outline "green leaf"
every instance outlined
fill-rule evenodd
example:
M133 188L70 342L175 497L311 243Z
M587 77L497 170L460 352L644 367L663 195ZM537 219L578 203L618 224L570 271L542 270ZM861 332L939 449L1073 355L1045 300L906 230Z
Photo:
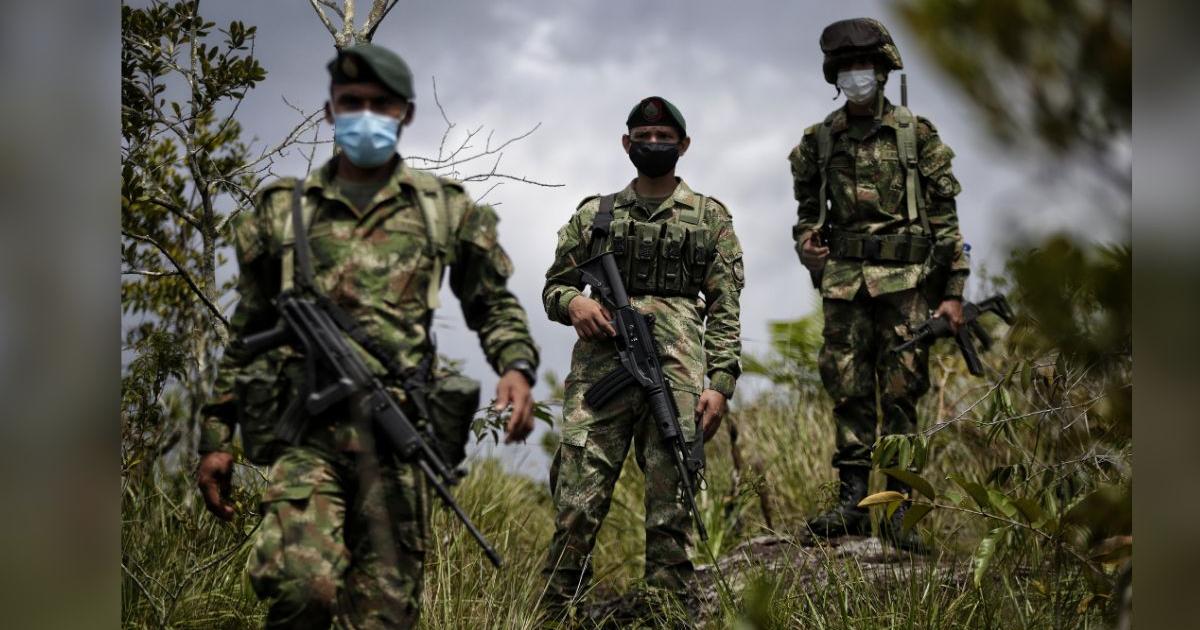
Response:
M982 579L988 568L998 548L1003 534L1007 528L1001 527L990 530L989 534L980 542L973 556L972 562L973 572L973 582L976 588L980 588Z
M981 484L970 481L960 476L952 475L950 478L970 495L974 500L981 510L987 511L991 506L987 491Z
M987 492L993 506L1003 515L1008 518L1014 518L1018 516L1019 510L1007 496L996 490L989 489Z
M905 514L901 526L903 532L908 532L922 519L933 510L933 506L926 504L912 504Z
M867 507L901 501L905 500L906 497L901 493L894 491L883 491L878 493L873 494L866 497L858 503L858 507Z
M936 494L931 484L926 480L915 473L905 470L893 468L881 469L881 472L919 491L926 497L932 500L936 498Z
M1045 518L1045 514L1040 505L1034 500L1027 497L1015 498L1011 500L1012 504L1018 509L1020 513L1032 526L1041 523Z
M903 439L899 444L899 450L897 467L902 469L910 467L912 463L912 452L913 450L911 441L907 439Z

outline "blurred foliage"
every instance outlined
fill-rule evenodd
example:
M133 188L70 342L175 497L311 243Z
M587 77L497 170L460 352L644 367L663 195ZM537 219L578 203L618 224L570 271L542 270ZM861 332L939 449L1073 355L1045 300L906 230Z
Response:
M1082 148L1099 154L1107 152L1121 135L1131 129L1132 108L1132 0L1026 0L1007 2L984 0L898 0L896 10L933 59L983 112L996 135L1003 140L1035 142L1059 154Z
M182 397L182 410L166 430L191 438L192 421L212 382L216 359L227 338L227 324L219 301L232 289L233 281L217 282L216 269L225 262L230 217L244 207L261 177L234 114L245 93L266 77L252 50L256 29L234 21L215 35L216 25L199 16L197 2L153 2L144 8L122 7L121 91L122 95L122 185L121 189L122 271L121 297L125 348L134 355L138 371L157 372L158 376L125 381L127 386L173 374L175 378L172 394ZM156 368L154 358L168 356L173 360ZM168 355L162 348L173 343L179 351ZM144 413L122 406L123 416L133 413ZM232 214L221 209L222 202L233 206ZM130 393L123 390L123 401L131 401Z

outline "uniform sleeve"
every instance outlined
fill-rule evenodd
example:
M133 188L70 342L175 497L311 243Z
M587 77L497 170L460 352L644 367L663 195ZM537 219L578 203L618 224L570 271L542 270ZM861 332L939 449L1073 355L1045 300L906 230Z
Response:
M948 268L947 281L944 298L962 298L969 271L969 261L964 251L964 241L959 228L955 198L961 191L961 186L951 170L951 163L954 153L941 139L932 123L923 118L918 118L919 169L924 187L926 211L935 240L935 257L934 264Z
M740 295L744 286L744 274L743 251L734 230L732 220L727 210L714 203L710 216L715 219L715 225L710 226L716 233L716 255L711 264L703 286L705 309L705 324L704 343L710 388L722 393L728 398L732 396L741 370L740 358L741 350Z
M272 201L273 196L269 193L257 202L255 212L241 215L234 223L233 236L236 258L239 268L237 287L239 300L230 321L229 338L232 342L248 334L271 328L276 318L275 310L270 300L279 285L280 265L272 265L265 246L263 213L259 211L263 205ZM202 454L215 451L230 452L237 418L237 400L235 386L239 374L246 369L244 358L230 352L228 347L219 362L212 395L201 411L202 418L198 451Z
M526 313L516 297L507 287L507 282L513 271L512 262L498 241L498 216L490 206L474 204L465 193L455 189L447 189L447 203L465 204L457 231L455 261L450 271L450 287L460 303L467 326L478 335L482 350L495 371L499 373L516 360L527 360L537 369L539 352L530 332Z
M582 210L573 215L569 221L559 230L554 259L546 274L546 280L542 294L543 305L548 318L565 325L571 325L568 306L573 299L581 294L584 284L580 274L575 267L586 259L586 243L583 236Z
M811 127L805 134L800 142L789 154L793 183L794 196L797 202L797 222L793 229L793 237L798 247L816 227L819 217L819 209L820 174L815 131Z

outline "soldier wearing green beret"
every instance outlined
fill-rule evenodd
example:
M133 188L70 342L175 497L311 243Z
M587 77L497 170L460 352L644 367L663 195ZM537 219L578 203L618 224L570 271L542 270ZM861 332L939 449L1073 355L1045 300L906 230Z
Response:
M587 196L559 232L555 258L546 275L543 303L550 320L574 327L578 335L566 384L561 441L552 465L550 482L557 513L556 526L544 570L548 585L543 601L552 614L586 591L591 573L590 556L631 443L645 478L646 547L645 580L648 586L682 596L689 592L694 573L688 552L692 525L669 447L662 443L642 390L632 386L595 410L584 402L584 391L619 365L610 314L599 302L583 294L584 283L575 266L606 248L613 249L633 307L655 316L653 333L660 345L661 365L674 390L682 433L691 443L714 435L740 372L740 295L744 281L742 252L726 205L709 196L694 191L675 174L676 162L690 147L683 116L673 104L657 96L639 101L630 113L622 143L637 172L636 178L616 194ZM592 242L592 225L604 207L613 217L605 242Z
M477 333L489 362L501 376L496 392L497 408L512 407L506 440L522 440L532 428L532 387L538 356L523 308L505 286L513 266L497 240L497 214L489 207L473 203L460 183L409 167L395 152L401 129L412 122L415 110L411 71L400 57L383 47L365 44L343 49L329 65L331 84L325 119L333 125L337 152L329 162L303 180L285 179L265 185L252 213L241 214L234 227L240 300L231 322L234 339L272 328L278 317L270 300L292 284L299 264L293 248L297 229L307 230L314 284L400 365L403 375L380 369L382 381L395 391L409 417L430 423L451 466L457 465L479 398L479 384L437 365L431 328L444 269L470 329ZM253 589L270 603L267 627L326 628L333 623L358 628L411 627L418 621L424 555L431 542L428 529L429 494L420 471L388 451L345 401L309 418L299 444L282 443L274 436L275 425L298 398L306 378L303 350L286 346L254 357L240 356L233 345L222 360L215 397L204 409L198 482L209 509L223 520L234 515L228 500L235 425L240 425L244 451L253 464L270 465L261 505L262 523L256 532L247 568ZM411 379L425 383L431 417L422 418L403 386ZM300 204L304 226L292 225L292 204ZM379 366L369 354L363 360Z
M824 344L818 360L823 384L833 399L837 444L832 463L839 475L839 504L808 523L815 534L825 537L870 533L869 513L857 503L866 496L872 449L880 419L883 435L915 432L917 425L917 403L929 387L927 350L919 345L897 355L889 350L911 336L911 326L927 318L931 309L956 327L962 323L961 299L969 268L958 223L955 199L961 188L951 169L952 151L942 140L933 124L883 96L889 72L903 68L899 53L887 29L875 19L862 18L833 22L820 35L825 79L848 97L845 105L805 131L802 141L789 154L799 217L793 233L798 254L824 299ZM899 527L905 513L902 508L882 524L885 539L906 549L921 550L920 539ZM889 489L909 490L890 478Z

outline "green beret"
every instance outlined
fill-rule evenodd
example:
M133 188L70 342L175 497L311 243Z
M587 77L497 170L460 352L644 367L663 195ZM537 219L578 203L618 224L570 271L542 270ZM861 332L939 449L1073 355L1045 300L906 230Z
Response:
M400 56L384 47L369 43L364 43L341 49L338 54L327 66L334 84L373 82L379 83L395 93L411 101L415 96L411 70Z
M672 126L678 129L682 134L686 135L686 128L685 119L676 107L664 98L656 96L652 96L644 99L634 106L629 115L626 122L628 128L643 126Z

